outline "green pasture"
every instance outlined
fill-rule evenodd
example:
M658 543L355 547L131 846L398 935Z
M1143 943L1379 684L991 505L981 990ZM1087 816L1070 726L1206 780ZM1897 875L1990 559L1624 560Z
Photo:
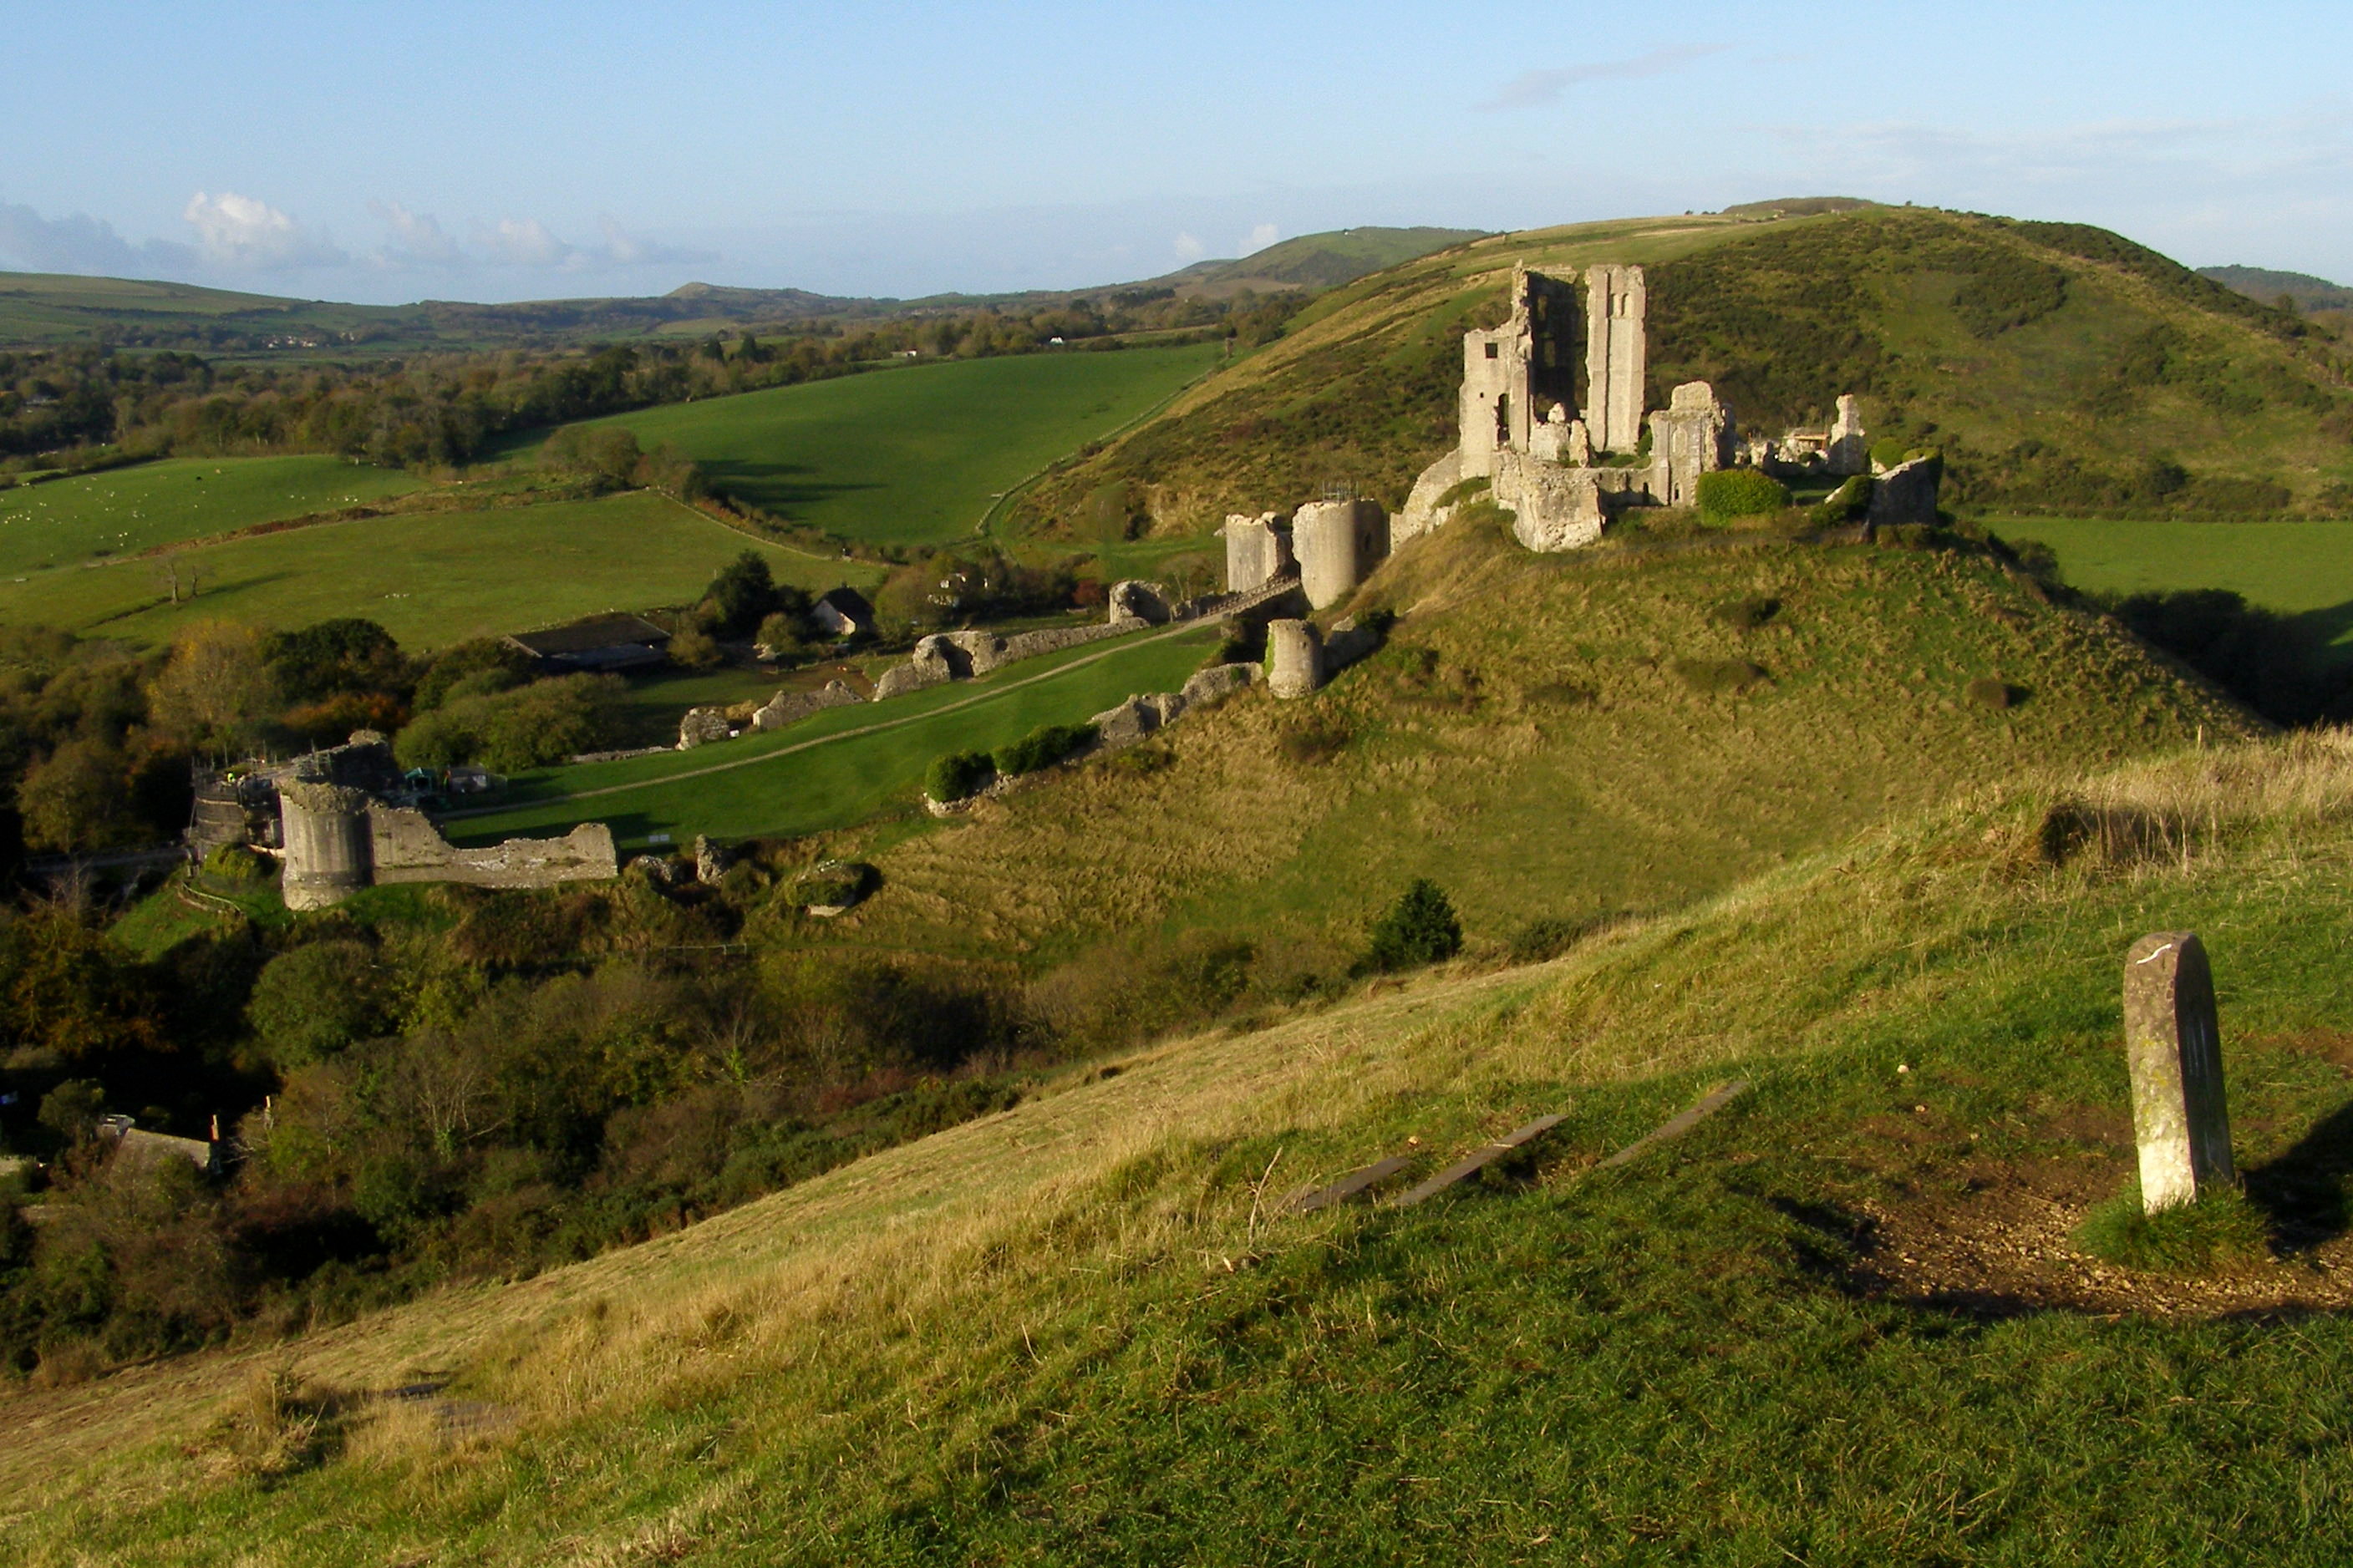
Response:
M670 443L703 466L716 486L735 499L844 538L906 543L942 542L970 534L994 499L1049 463L1142 415L1218 361L1219 344L1168 348L1057 353L908 367L645 410L598 422L627 426L646 445Z
M245 527L379 500L422 489L422 482L402 471L362 465L331 455L172 459L0 491L0 579L228 532Z
M450 824L451 837L460 842L487 842L522 833L561 832L582 821L606 820L623 844L642 845L653 833L667 832L681 844L699 832L724 838L825 831L863 821L896 800L911 799L931 761L950 751L993 750L1042 724L1078 722L1137 693L1176 690L1217 644L1222 628L1208 626L1085 647L1012 666L976 680L937 687L881 703L830 710L775 732L659 756L544 770L516 778L514 808Z
M2141 521L2037 517L1993 521L1992 528L2007 541L2040 540L2056 552L2065 582L2078 588L2119 594L2214 587L2236 591L2253 604L2319 620L2338 644L2353 647L2353 521Z
M749 548L766 556L776 577L814 589L878 582L881 569L756 542L651 491L595 500L325 523L176 552L184 587L193 574L196 594L174 605L154 560L127 561L0 582L0 622L46 624L155 646L192 621L223 618L265 627L292 627L343 616L375 619L412 651L553 624L594 612L652 607L692 601L723 563Z

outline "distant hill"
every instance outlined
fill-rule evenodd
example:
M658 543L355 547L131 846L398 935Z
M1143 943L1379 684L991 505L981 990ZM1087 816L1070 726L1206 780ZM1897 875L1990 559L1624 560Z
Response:
M2327 342L2295 319L2106 230L1916 208L1858 205L1806 216L1686 216L1584 225L1493 237L1409 261L1324 293L1290 324L1282 340L1224 370L1111 445L1050 477L1008 509L1018 528L1079 534L1111 496L1166 533L1208 532L1229 512L1287 507L1340 482L1397 507L1419 470L1454 444L1462 331L1501 321L1510 269L1631 261L1649 269L1650 408L1681 381L1708 379L1731 404L1743 427L1772 433L1824 420L1840 393L1857 394L1872 431L1940 448L1948 460L1947 504L1978 510L2211 516L2337 514L2353 504L2342 475L2353 407L2327 358Z
M2270 305L2284 297L2291 299L2305 311L2353 310L2353 289L2306 274L2242 266L2225 266L2199 268L2200 275Z
M1290 289L1324 289L1348 283L1366 275L1461 244L1483 237L1489 231L1424 227L1388 227L1366 226L1303 236L1278 243L1240 259L1204 261L1171 276L1197 292L1227 292L1248 287L1262 291Z
M1795 217L1858 211L1880 205L1865 199L1837 196L1814 196L1784 198L1739 204L1721 209L1723 216L1757 218Z
M440 300L382 307L272 297L168 282L0 271L0 344L39 346L100 340L132 346L224 353L335 351L392 353L517 344L562 344L831 320L856 321L988 307L1045 307L1138 289L1219 297L1248 289L1261 292L1324 289L1481 235L1472 230L1365 227L1298 237L1238 260L1208 260L1159 279L1071 289L916 298L828 296L797 289L754 289L691 282L659 297L591 298L488 304Z

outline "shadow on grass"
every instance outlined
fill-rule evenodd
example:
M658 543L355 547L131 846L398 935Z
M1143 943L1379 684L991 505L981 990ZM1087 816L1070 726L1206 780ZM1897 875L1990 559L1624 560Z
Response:
M705 462L702 467L713 489L733 499L783 511L861 492L884 489L881 480L858 482L818 479L810 464L733 458Z
M2341 1236L2353 1225L2353 1203L2348 1199L2348 1180L2353 1177L2353 1105L2348 1105L2323 1118L2294 1145L2277 1156L2242 1172L2247 1197L2266 1216L2273 1248L2282 1254L2311 1248Z

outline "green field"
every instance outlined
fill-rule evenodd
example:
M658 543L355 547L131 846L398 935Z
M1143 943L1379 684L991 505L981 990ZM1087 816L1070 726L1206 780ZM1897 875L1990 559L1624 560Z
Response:
M880 704L828 710L779 731L681 752L520 775L513 785L525 803L497 815L453 823L452 837L461 842L487 842L516 834L557 831L585 820L606 820L623 844L642 844L652 833L668 832L681 844L699 832L724 838L818 832L861 822L894 801L910 801L931 761L948 751L996 749L1041 724L1078 722L1136 693L1177 690L1222 635L1213 625L1095 645L1019 663L976 680L934 688Z
M994 498L1055 459L1139 416L1218 361L1222 350L1213 343L1172 348L1039 354L912 367L651 409L599 421L631 428L644 444L670 443L702 465L717 487L740 500L849 539L908 543L944 542L971 533Z
M691 602L725 562L748 548L766 555L777 578L818 590L845 582L871 587L881 575L877 566L818 557L754 541L656 493L633 492L599 500L326 523L179 552L184 583L194 574L197 595L174 606L152 560L47 573L0 586L0 622L47 624L154 645L194 620L227 619L260 626L294 627L341 616L375 619L412 651L445 646L474 637L532 628L604 610L646 608Z
M403 471L362 465L329 455L174 459L0 491L0 579L227 532L252 525L344 508L416 491L423 483Z
M2232 589L2257 605L2323 620L2340 645L2353 642L2353 521L2253 521L2247 522L2139 521L2053 518L1994 520L1992 528L2007 541L2040 540L2057 553L2064 581L2080 589L2121 593L2204 588Z

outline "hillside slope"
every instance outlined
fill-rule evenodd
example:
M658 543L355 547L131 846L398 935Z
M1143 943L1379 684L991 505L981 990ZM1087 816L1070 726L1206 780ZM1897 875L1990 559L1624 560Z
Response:
M656 1242L515 1285L459 1290L280 1347L200 1359L12 1402L5 1542L26 1563L454 1561L1425 1561L1435 1539L1458 1561L2208 1561L2221 1534L2267 1563L2327 1563L2338 1544L2316 1524L2353 1498L2343 1201L2344 1021L2332 958L2353 940L2346 743L2310 738L2191 753L2119 773L1996 789L1529 970L1440 974L1258 1032L1169 1044L1060 1094L883 1154ZM2116 999L2118 956L2141 931L2201 930L2221 966L2233 1123L2268 1243L2234 1270L2161 1277L2101 1265L2075 1248L2068 1228L2131 1171ZM1280 1215L1279 1194L1393 1152L1421 1172L1544 1110L1569 1115L1535 1161L1420 1208ZM1737 1076L1757 1087L1703 1130L1613 1173L1591 1168L1710 1084ZM430 1405L349 1394L449 1378L439 1436ZM279 1395L232 1397L271 1371Z
M1650 290L1650 407L1685 378L1712 379L1746 426L1771 432L1824 418L1840 393L1856 393L1872 430L1942 447L1951 462L1947 503L1983 509L2093 509L2158 515L2242 515L2353 507L2353 404L2337 341L2104 230L1916 209L1874 208L1747 219L1722 215L1623 221L1494 237L1381 271L1319 298L1276 344L1235 364L1108 448L1072 464L1022 499L1016 524L1050 534L1088 532L1092 517L1146 511L1160 532L1206 532L1229 511L1286 507L1343 483L1396 507L1419 468L1453 444L1461 331L1497 321L1512 266L1567 268L1604 261L1645 264Z
M1271 988L1345 964L1368 919L1414 877L1432 877L1454 897L1473 942L1507 945L1540 921L1578 922L1678 906L1886 817L1930 805L1956 786L2248 732L2239 710L2165 668L2109 624L2038 603L2026 584L1972 557L1742 540L1703 548L1614 548L1540 557L1468 523L1411 543L1368 586L1361 603L1402 610L1388 648L1304 702L1250 695L1179 725L1135 759L1077 771L884 850L882 893L827 928L824 941L1035 964L1120 931L1204 930L1253 942ZM1985 707L1971 682L1999 683L2011 705Z

